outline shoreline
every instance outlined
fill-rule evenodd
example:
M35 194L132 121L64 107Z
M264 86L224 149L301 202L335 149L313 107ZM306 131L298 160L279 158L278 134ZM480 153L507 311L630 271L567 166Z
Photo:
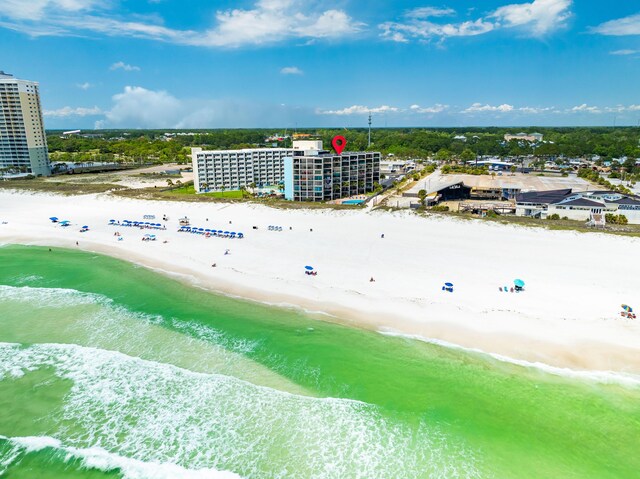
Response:
M637 321L604 319L592 316L577 327L580 317L563 315L546 318L544 305L529 301L525 308L515 302L521 298L528 299L529 292L503 295L509 304L500 308L483 305L480 300L488 294L472 296L459 302L449 300L467 294L466 290L449 296L435 296L436 300L408 295L399 297L405 284L391 285L378 295L366 281L356 289L348 289L330 281L319 284L318 278L298 277L279 271L277 266L290 252L264 247L252 238L237 240L195 237L186 233L179 234L172 225L165 231L153 232L162 238L153 245L129 241L129 237L141 237L144 232L131 228L119 228L127 240L115 242L111 234L117 229L106 225L106 216L140 218L135 211L175 209L185 210L186 206L173 204L151 205L141 200L125 200L93 195L74 199L87 201L91 213L80 224L92 224L91 234L83 234L51 225L47 219L50 214L24 216L19 214L8 215L4 208L0 210L0 220L9 219L8 224L0 226L0 242L39 246L76 248L75 241L80 241L80 249L110 256L142 266L191 286L232 297L277 307L294 308L319 319L386 334L390 329L406 337L464 349L493 357L502 356L512 360L581 372L620 373L624 376L640 374L640 325ZM249 222L264 223L254 213L268 213L297 222L303 217L307 220L342 221L361 217L363 221L415 222L415 218L403 218L402 214L355 212L264 211L264 207L222 204L188 208L192 210L218 210L233 209L234 223L239 211L248 217ZM255 274L244 259L242 264L222 263L213 269L192 252L188 246L212 246L218 262L226 259L233 263L237 249L242 255L251 251L253 261L265 254L274 257L267 261L267 274ZM438 218L433 220L418 219L426 227L454 228L520 236L538 236L542 233L509 226L456 224L455 220ZM33 195L16 194L4 196L0 192L0 201L10 198L15 205L23 198L56 200L58 206L40 206L47 210L65 208L78 209L73 198L39 194ZM634 239L597 238L600 243L623 243L632 249L640 244ZM129 207L126 216L95 210L95 203L102 207ZM578 234L544 231L550 240L574 236L581 240ZM261 226L260 234L281 240L282 233L266 233ZM218 258L226 246L233 250L229 258ZM176 246L183 236L188 248ZM25 227L38 232L24 235ZM345 265L349 273L354 274L353 265ZM252 233L244 224L242 231ZM169 244L161 243L164 237L168 238ZM310 235L302 239L302 248ZM171 213L174 221L179 215Z

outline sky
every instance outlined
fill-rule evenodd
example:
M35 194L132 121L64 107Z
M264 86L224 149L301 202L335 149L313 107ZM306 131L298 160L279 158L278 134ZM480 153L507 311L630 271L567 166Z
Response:
M640 0L535 0L512 3L507 0L237 0L0 0L0 69L21 78L39 82L46 128L177 128L181 129L255 127L290 129L310 127L365 127L370 113L374 127L421 126L426 127L640 125Z

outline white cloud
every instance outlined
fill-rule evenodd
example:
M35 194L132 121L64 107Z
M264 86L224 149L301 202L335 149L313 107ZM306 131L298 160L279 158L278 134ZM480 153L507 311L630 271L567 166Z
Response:
M609 21L608 21L590 29L591 32L610 36L617 36L640 35L640 13L626 17Z
M410 10L405 16L412 18L421 18L438 17L455 15L456 11L450 8L426 7L421 7Z
M18 20L41 20L50 12L58 11L76 13L85 10L89 10L104 4L104 0L2 0L0 3L0 14L7 17Z
M113 103L111 108L104 112L104 118L94 123L96 128L205 128L228 127L234 128L245 127L271 127L285 125L311 118L316 118L312 109L293 106L226 100L194 98L178 98L166 91L156 91L137 86L126 86L124 90L112 97Z
M110 70L116 70L121 69L125 71L140 71L141 69L140 67L124 63L124 62L120 61L115 63L114 63L110 66Z
M573 107L568 111L575 113L600 113L603 111L599 108L594 106L590 106L585 103L578 106Z
M640 53L640 50L626 49L620 49L622 50L611 51L610 54L613 55L617 55L621 56L632 55Z
M92 86L93 85L88 82L83 82L85 83L76 84L77 87L83 90L87 90L92 87Z
M570 9L573 2L572 0L535 0L530 3L514 4L501 7L494 11L489 17L495 19L501 25L508 27L520 27L524 29L533 36L543 36L566 25L566 21L572 16Z
M281 74L286 75L303 75L304 73L302 70L295 66L291 66L289 67L283 67L280 71Z
M484 105L480 103L474 103L468 108L462 111L462 113L492 112L498 112L503 113L510 112L514 110L514 106L508 104L504 104L496 106L494 106L487 104Z
M100 126L108 125L112 126L133 127L160 128L175 125L188 113L186 108L181 101L164 91L155 91L135 86L126 86L123 92L113 96L114 105L110 110L105 112L105 120L101 122Z
M372 108L360 105L354 105L352 106L337 110L324 110L318 109L317 112L318 114L327 115L336 115L340 116L357 115L362 115L372 113L389 113L402 111L399 108L386 105L381 105L381 106Z
M443 112L449 109L449 105L437 104L430 107L422 107L416 104L410 106L410 110L417 113L429 113L434 114Z
M0 26L29 34L33 36L54 35L60 36L84 34L88 32L112 36L141 38L184 45L208 47L238 47L248 45L263 45L291 39L304 39L308 40L341 38L359 32L365 25L352 19L344 10L332 8L324 10L318 8L316 3L311 4L303 0L259 0L249 9L235 8L216 12L214 25L201 31L173 29L164 25L163 20L156 15L143 17L137 16L128 18L113 9L117 3L110 0L0 0Z
M378 25L382 32L381 36L385 39L397 42L407 42L409 38L425 40L429 40L435 37L444 38L453 37L472 36L484 34L494 29L494 24L480 19L473 21L467 21L459 23L438 24L425 20L411 19L405 23L393 22L388 22Z
M96 106L91 108L79 107L72 107L67 106L54 110L44 110L42 115L46 117L57 118L66 118L75 116L79 117L100 115L103 113L101 109Z
M567 21L571 16L570 8L573 0L535 0L527 3L505 5L483 17L459 22L437 23L430 19L437 17L456 15L454 10L448 8L444 9L429 7L415 9L405 14L406 20L399 22L385 22L378 26L382 31L381 36L386 39L397 42L407 42L411 38L427 41L433 38L443 39L452 37L473 36L485 34L498 29L511 29L516 28L534 37L541 37L565 26Z

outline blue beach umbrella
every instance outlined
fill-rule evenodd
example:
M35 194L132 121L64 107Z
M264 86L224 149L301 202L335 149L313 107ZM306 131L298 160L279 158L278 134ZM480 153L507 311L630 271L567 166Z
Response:
M82 226L83 229L88 229L90 228L86 225Z
M514 285L518 287L524 287L525 285L524 281L523 281L520 279L515 279L514 281Z
M451 282L448 282L444 283L446 287L450 287L449 288L453 287L453 284Z
M58 218L56 217L50 217L49 219L54 222L58 220Z
M243 238L244 234L243 236L243 233L238 233L238 237L241 238Z
M307 266L309 265L305 266L305 269L308 271L312 271L314 268L311 266Z
M622 309L627 312L633 312L633 308L625 304L624 304L620 306L622 307Z

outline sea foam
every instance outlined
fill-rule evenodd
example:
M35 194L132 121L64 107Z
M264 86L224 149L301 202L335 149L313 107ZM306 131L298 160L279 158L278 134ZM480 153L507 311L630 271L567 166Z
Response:
M49 436L5 437L0 435L0 440L5 439L12 447L12 453L8 460L1 463L5 470L11 465L19 461L22 454L38 452L48 448L65 453L65 463L72 459L79 459L84 467L106 471L118 470L121 474L123 479L173 479L177 478L192 479L240 479L239 475L226 471L220 471L212 468L192 469L187 469L171 463L150 463L121 456L107 451L99 447L83 448L64 446L62 441Z
M127 464L156 465L193 470L231 471L245 478L397 478L479 478L477 457L472 451L425 422L412 426L384 414L375 406L347 399L305 397L259 386L228 376L192 372L173 366L131 357L115 352L73 345L43 344L26 347L16 344L0 343L0 377L15 376L43 368L53 371L56 378L73 381L71 389L66 395L56 431L46 433L68 447L82 450L86 459L89 451L99 451L98 458L104 457L103 452L135 461Z

